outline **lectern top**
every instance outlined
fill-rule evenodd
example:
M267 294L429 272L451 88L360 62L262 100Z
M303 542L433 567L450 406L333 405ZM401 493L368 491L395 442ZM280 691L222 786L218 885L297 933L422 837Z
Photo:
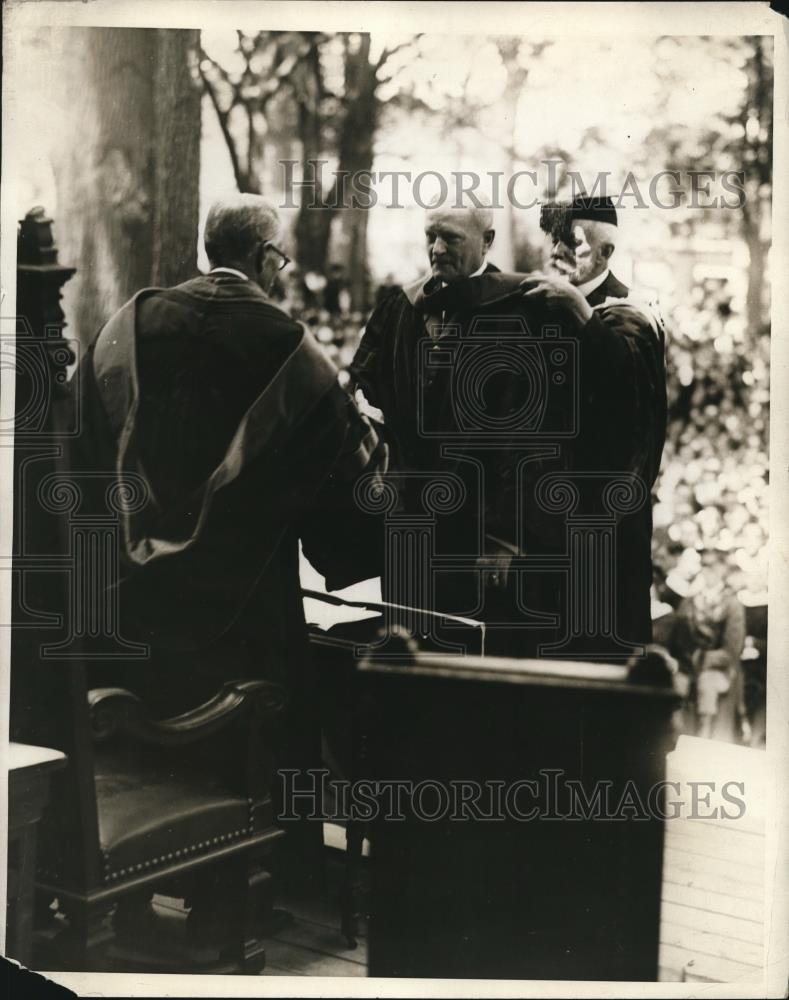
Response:
M661 687L633 682L629 666L605 663L541 659L527 659L481 656L437 655L433 653L417 653L412 656L395 659L364 658L357 666L362 673L397 674L428 678L533 685L548 687L604 690L611 693L634 694L673 699L679 698L671 686Z

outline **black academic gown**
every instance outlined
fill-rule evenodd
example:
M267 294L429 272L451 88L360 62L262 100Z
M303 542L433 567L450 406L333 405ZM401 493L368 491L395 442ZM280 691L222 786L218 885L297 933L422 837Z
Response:
M586 298L595 311L584 332L586 384L583 388L581 433L576 451L578 469L600 470L606 475L622 470L638 480L643 502L618 517L616 543L616 614L620 636L631 643L647 644L652 638L650 587L652 583L652 488L657 478L665 439L667 412L665 361L665 331L661 317L653 308L631 300L629 288L610 273L604 282Z
M438 517L436 552L464 557L503 548L545 559L545 570L531 570L512 580L505 591L485 588L480 576L467 570L439 575L434 596L437 610L479 618L489 623L488 651L532 656L561 639L568 626L568 588L566 576L550 567L568 555L568 516L600 516L608 513L601 500L608 486L626 476L640 476L646 487L645 506L634 516L620 518L624 531L617 533L615 633L630 642L648 642L651 514L648 494L659 464L665 413L662 343L645 316L631 306L601 307L586 326L562 322L543 305L522 298L519 275L501 274L490 266L483 275L440 290L431 281L421 282L387 298L372 315L350 371L370 402L382 411L394 465L407 472L398 483L403 510L420 513L422 477L458 473L467 488L464 508ZM615 636L577 654L612 659L627 655ZM557 482L565 475L571 475L579 496L573 511L562 505ZM392 599L409 603L408 585L390 581ZM523 363L507 364L506 358L517 359L519 346L526 349ZM519 623L517 629L493 627L503 620ZM555 616L558 624L538 623L538 616ZM435 352L440 364L424 364Z
M388 480L396 485L400 506L395 516L430 517L438 560L451 558L434 577L431 609L488 622L487 652L533 652L547 633L534 627L520 628L531 615L519 606L555 612L561 600L561 575L532 572L512 579L505 590L489 587L473 567L478 555L500 551L561 553L564 545L563 525L547 521L535 498L535 486L544 474L565 468L569 453L560 446L570 435L567 386L552 388L553 369L571 367L575 344L541 305L522 297L519 275L503 274L490 265L482 275L441 289L434 281L420 282L390 296L372 314L350 372L369 401L383 412L393 470ZM409 575L384 574L383 589L389 599L412 606L417 602ZM447 505L431 505L438 494L429 492L430 483L447 491ZM557 350L563 351L563 360L556 365ZM550 343L543 333L550 325Z
M298 540L330 586L342 586L371 574L356 558L365 557L364 518L352 499L357 477L375 469L379 458L375 433L337 382L336 372L306 330L273 305L254 283L221 272L193 279L174 288L143 290L106 324L88 351L74 380L82 431L71 447L69 460L84 489L82 512L112 517L120 529L119 566L107 579L106 600L116 603L122 639L149 645L149 658L92 663L93 684L120 685L140 693L160 716L183 711L214 695L226 680L260 677L283 685L288 695L287 724L283 728L279 760L282 767L320 767L320 743L315 692L299 583Z
M265 619L278 633L303 620L299 601L293 603L287 580L295 576L296 539L301 536L314 562L334 586L343 586L365 571L354 561L360 552L352 491L358 475L375 468L377 440L374 432L336 382L336 371L307 332L273 305L254 283L220 273L192 280L172 289L143 291L112 318L91 347L76 381L81 395L83 431L71 454L75 463L127 482L133 501L121 509L121 567L117 586L124 622L136 637L163 649L192 653L210 646L238 629L248 603L267 590ZM320 518L326 518L332 530L318 531Z
M588 303L593 307L601 305L609 298L626 299L630 293L630 289L611 272L609 272L604 281L586 296Z

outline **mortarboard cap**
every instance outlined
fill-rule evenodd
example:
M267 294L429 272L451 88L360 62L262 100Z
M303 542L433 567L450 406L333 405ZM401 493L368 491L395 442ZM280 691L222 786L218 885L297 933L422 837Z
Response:
M572 216L575 220L584 219L589 219L600 222L604 222L616 226L617 224L617 213L612 199L607 196L599 196L577 195L570 204Z
M605 196L576 195L570 202L556 202L546 203L541 207L540 226L543 231L564 242L569 243L574 222L585 219L617 225L617 214L612 198Z

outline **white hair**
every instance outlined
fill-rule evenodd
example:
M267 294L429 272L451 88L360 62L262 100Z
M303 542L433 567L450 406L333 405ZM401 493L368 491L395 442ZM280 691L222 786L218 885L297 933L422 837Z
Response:
M279 216L274 206L260 195L242 193L228 196L218 200L212 204L207 217L204 234L204 242L207 256L214 266L245 262L254 254L261 243L276 239L280 230Z
M592 219L583 218L573 220L572 225L573 230L577 226L582 226L588 241L591 246L598 247L602 244L608 243L616 247L618 232L618 227L610 223Z

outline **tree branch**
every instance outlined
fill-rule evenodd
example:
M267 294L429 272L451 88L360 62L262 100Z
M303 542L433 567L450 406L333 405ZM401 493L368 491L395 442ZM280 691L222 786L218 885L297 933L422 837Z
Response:
M418 33L409 40L389 48L384 48L374 66L376 75L389 59L399 51L411 46L423 36L423 33ZM390 77L383 79L392 79Z
M202 63L204 54L202 49L200 49L197 68L204 90L208 95L214 108L229 154L237 186L241 192L248 186L247 179L244 177L234 139L229 129L228 124L229 111L223 111L214 88L204 72ZM205 56L212 64L216 65L209 57Z

